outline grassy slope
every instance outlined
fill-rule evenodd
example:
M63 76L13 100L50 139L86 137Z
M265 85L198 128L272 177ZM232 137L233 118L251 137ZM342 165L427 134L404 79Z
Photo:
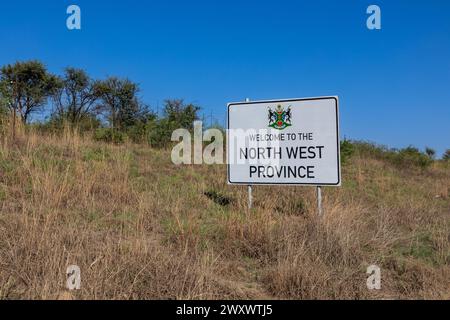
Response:
M365 298L450 298L450 169L439 163L424 171L417 169L397 169L382 161L355 155L343 168L343 188L324 188L325 217L319 220L316 215L314 189L299 187L257 187L254 192L255 210L246 211L246 188L226 185L226 171L224 166L173 166L170 160L170 151L153 150L140 146L116 146L99 144L71 135L55 138L30 135L20 138L14 145L7 141L0 142L0 298L38 298L42 299L69 298L95 299L216 298ZM65 292L66 269L71 263L81 267L82 287L79 292ZM366 289L366 267L377 263L382 269L382 290L373 293ZM218 204L224 198L232 202L225 206Z

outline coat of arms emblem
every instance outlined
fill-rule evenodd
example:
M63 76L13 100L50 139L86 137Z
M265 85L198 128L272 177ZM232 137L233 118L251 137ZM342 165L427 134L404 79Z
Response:
M284 108L280 105L278 105L275 109L269 108L268 112L269 127L274 128L272 129L282 130L292 125L291 122L291 118L292 114L290 105L285 111Z

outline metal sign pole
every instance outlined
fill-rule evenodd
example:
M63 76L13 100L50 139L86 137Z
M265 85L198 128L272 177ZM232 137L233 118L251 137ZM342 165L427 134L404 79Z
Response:
M252 185L248 185L248 206L249 210L252 209L252 200L253 202L252 195Z
M322 204L322 188L321 186L317 186L317 200L318 212L319 216L321 216L323 215Z
M253 198L252 195L252 185L248 185L248 208L249 210L252 209ZM246 102L250 102L250 98L246 98L245 100Z

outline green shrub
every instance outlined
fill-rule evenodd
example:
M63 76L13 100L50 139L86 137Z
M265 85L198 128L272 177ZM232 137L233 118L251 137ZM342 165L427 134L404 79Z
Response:
M417 166L423 168L428 167L433 161L429 156L421 152L415 147L409 146L409 147L402 149L398 152L397 152L395 158L394 156L394 161L397 165L402 166Z
M437 152L433 149L429 147L426 147L425 152L429 158L430 157L431 159L435 159L436 153Z
M343 140L345 141L341 141L340 145L340 149L341 161L343 164L347 162L350 157L354 154L354 147L351 141L347 140Z
M444 154L443 156L443 160L448 161L450 161L450 149L447 149Z
M389 162L396 166L403 168L414 167L426 168L433 163L433 159L427 154L412 146L400 150L387 148L386 146L378 145L370 142L360 141L352 141L355 152L362 156L369 158L373 158Z
M147 135L149 144L154 147L165 147L171 144L171 137L174 130L181 128L192 130L194 121L199 119L198 114L200 107L192 104L185 104L182 99L177 99L173 100L166 100L164 108L164 116L156 121L150 123L151 127L150 127Z
M4 135L6 132L7 128L6 128L8 123L9 111L7 106L8 104L8 99L2 95L2 92L0 87L0 134Z
M149 119L145 122L137 122L135 125L127 127L125 130L127 137L132 141L136 143L149 143L150 145L149 137L152 133L155 127L156 119Z
M171 141L172 132L176 129L179 129L175 123L171 122L166 119L161 119L153 125L148 135L148 142L152 147L156 147L160 148L169 145Z
M392 149L388 149L386 146L380 145L378 145L374 143L365 141L352 141L353 145L356 153L357 153L361 156L363 156L380 159L384 159L390 154L394 153L396 151Z
M94 138L95 140L104 142L113 143L118 143L116 144L124 143L127 137L125 133L121 132L116 129L110 128L100 128L95 131Z
M146 132L145 127L145 125L140 124L138 125L131 126L126 129L126 135L129 139L135 143L141 143L145 141Z
M4 114L0 108L0 135L4 135L7 134L8 126L8 116L5 112Z

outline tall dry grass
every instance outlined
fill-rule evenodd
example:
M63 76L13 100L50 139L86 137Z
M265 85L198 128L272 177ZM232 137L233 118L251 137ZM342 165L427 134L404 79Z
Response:
M316 216L314 188L286 187L255 187L255 208L249 212L246 207L246 193L243 187L226 186L226 171L224 166L175 166L170 162L170 150L155 150L132 144L117 146L98 143L67 128L62 136L46 135L20 130L14 142L9 135L2 135L0 152L0 299L213 299L220 298L299 299L450 298L450 169L438 163L428 170L396 169L378 159L354 157L343 168L344 185L340 188L325 188L324 217ZM382 272L382 290L370 292L366 286L366 268L372 264L380 265ZM81 270L81 290L68 292L66 288L66 267L77 264ZM204 195L210 190L230 200L230 204L223 206Z

